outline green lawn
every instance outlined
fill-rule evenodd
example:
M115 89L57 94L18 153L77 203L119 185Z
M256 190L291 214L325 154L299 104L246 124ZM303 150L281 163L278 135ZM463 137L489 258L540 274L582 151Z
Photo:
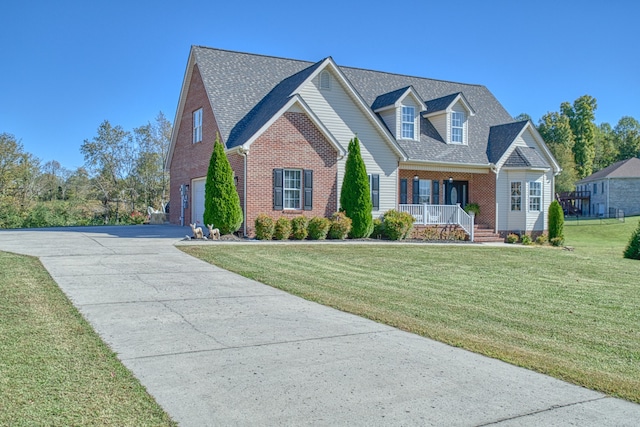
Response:
M248 277L311 300L544 373L593 389L640 403L640 262L622 258L622 252L632 232L638 224L638 218L628 218L625 223L614 222L601 225L599 221L569 224L565 227L566 243L573 251L550 247L530 246L485 247L474 245L382 245L309 244L275 245L246 244L183 246L185 252Z
M29 257L0 252L0 426L87 426L91 425L110 426L170 426L175 424L101 340L63 294L37 259Z

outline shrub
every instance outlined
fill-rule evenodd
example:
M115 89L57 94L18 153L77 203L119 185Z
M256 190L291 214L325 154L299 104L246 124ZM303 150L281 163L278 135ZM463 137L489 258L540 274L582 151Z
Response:
M284 217L281 217L276 221L274 229L274 233L273 238L277 240L286 240L290 237L291 233L291 224L290 220Z
M243 221L243 215L239 197L235 187L233 176L233 172L218 136L217 136L214 144L214 148L211 157L205 185L205 205L203 218L205 224L211 224L218 228L221 234L229 234L233 233L239 229Z
M420 236L423 240L439 240L440 238L440 232L438 226L433 225L435 226L429 226L423 229Z
M556 199L550 205L548 210L549 230L549 240L551 241L555 238L559 238L564 239L563 233L564 219L564 215L563 210L560 204Z
M550 240L551 245L558 247L564 245L564 238L562 237L555 237L551 239Z
M132 211L127 220L127 223L137 225L142 224L146 221L146 216L142 213L138 211Z
M327 218L321 217L315 217L310 220L307 228L308 232L309 238L313 240L322 240L326 239L329 229L331 225L331 221Z
M378 218L377 218L373 220L373 231L371 235L371 237L378 239L381 239L386 237L384 229L384 223L382 219Z
M409 235L413 226L414 219L412 215L406 212L400 212L394 209L393 209L386 212L383 217L384 230L387 237L392 240L401 240Z
M540 245L544 245L547 241L548 239L546 234L540 234L536 239L536 244Z
M514 233L511 233L507 235L506 240L507 243L512 244L517 243L519 239L519 237L518 235Z
M330 239L345 239L351 230L352 220L348 217L342 212L337 212L332 215L331 219L331 223L328 235Z
M478 216L480 212L480 208L479 204L475 203L470 203L466 205L464 209L467 214L469 214L473 212L475 216Z
M345 173L341 190L340 200L340 204L345 213L352 221L352 227L350 233L350 237L357 238L365 238L370 236L373 230L372 205L369 181L365 165L360 152L360 144L358 138L354 137L349 143L348 148L348 155L345 166Z
M640 220L638 226L632 234L623 254L625 258L640 260Z
M291 238L298 240L303 240L307 237L308 233L307 227L309 221L307 217L303 216L299 216L291 219Z
M529 245L533 244L533 242L531 236L527 234L525 234L521 236L521 243L524 245Z
M275 224L273 219L265 214L259 214L256 218L254 223L255 227L255 232L257 240L271 240L273 236L274 232Z

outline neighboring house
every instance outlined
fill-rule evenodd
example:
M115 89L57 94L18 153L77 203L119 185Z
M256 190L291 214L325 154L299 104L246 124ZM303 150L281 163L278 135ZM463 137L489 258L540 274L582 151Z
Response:
M252 236L255 218L262 212L276 218L283 216L329 216L338 209L348 143L356 134L361 143L361 152L370 178L374 217L379 216L392 208L412 212L418 223L447 224L464 215L458 211L468 203L478 203L481 209L476 222L498 233L516 232L538 234L547 229L547 208L553 197L554 177L561 169L531 122L514 120L484 86L449 82L339 66L329 57L315 63L194 46L190 52L176 115L167 166L171 174L171 223L202 222L205 178L214 141L219 134L234 172L245 217L242 233ZM173 203L186 199L186 204Z
M590 196L579 206L582 215L589 216L611 217L618 216L621 212L626 216L640 215L640 158L631 158L613 164L581 180L576 183L576 192Z

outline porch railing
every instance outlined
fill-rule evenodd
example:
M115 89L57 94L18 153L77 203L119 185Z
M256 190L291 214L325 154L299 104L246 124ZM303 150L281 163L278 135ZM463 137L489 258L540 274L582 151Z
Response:
M461 208L460 204L452 205L407 204L400 204L398 210L402 212L407 212L415 218L415 224L424 225L458 225L470 236L470 241L474 242L474 216L468 214Z

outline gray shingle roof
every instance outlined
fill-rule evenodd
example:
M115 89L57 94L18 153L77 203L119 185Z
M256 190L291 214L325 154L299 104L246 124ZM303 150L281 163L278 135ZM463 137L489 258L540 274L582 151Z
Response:
M374 111L381 108L394 105L395 103L409 88L408 86L401 88L391 92L378 96L370 107Z
M274 113L285 104L296 83L303 82L303 74L294 75L319 63L280 58L201 47L194 47L194 54L224 142L234 146L242 143ZM420 141L401 140L397 143L404 149L411 160L474 164L488 164L492 157L488 149L490 129L494 126L512 122L512 118L490 92L484 86L429 79L348 67L338 67L368 105L373 105L382 94L389 95L411 85L421 99L445 102L447 97L462 93L476 113L468 119L468 145L446 144L427 118L421 118L421 130Z
M632 158L617 162L577 182L576 184L581 184L592 181L608 178L640 178L640 158Z
M432 113L445 110L450 106L453 101L460 93L456 93L435 99L429 100L425 102L427 106L427 113Z
M490 129L486 151L487 158L490 163L497 163L502 157L514 140L526 125L528 120L500 125L492 126Z
M535 148L529 147L516 147L506 161L504 166L513 167L522 167L545 168L550 168L549 163L542 157L540 155Z

